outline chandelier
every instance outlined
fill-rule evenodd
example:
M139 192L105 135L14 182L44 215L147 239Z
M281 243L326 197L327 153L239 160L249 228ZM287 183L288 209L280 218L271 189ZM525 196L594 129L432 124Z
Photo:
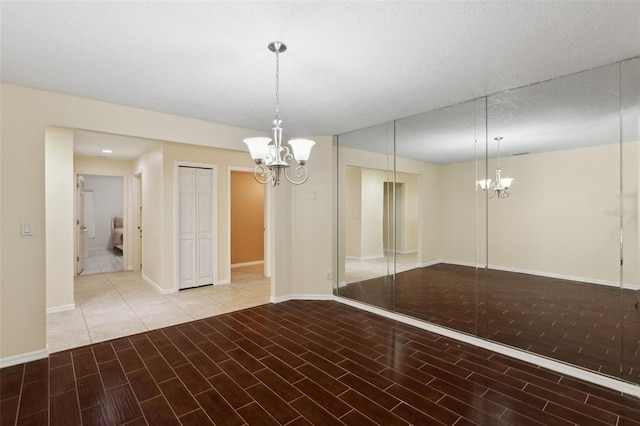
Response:
M266 137L253 137L242 140L248 147L252 158L256 164L254 171L254 177L257 182L264 184L271 182L274 187L278 185L283 174L289 182L296 185L303 184L308 179L309 173L305 165L309 158L311 150L315 142L308 139L292 139L288 141L289 147L282 145L282 131L279 104L279 54L285 52L287 48L283 42L273 42L268 45L268 49L276 54L276 110L275 117L272 123L273 139ZM287 172L290 160L295 160L297 165L292 179Z
M499 198L507 198L509 195L509 188L514 178L502 178L502 171L500 167L500 141L504 138L500 137L497 137L493 139L496 140L498 145L498 161L495 173L495 181L488 179L479 180L478 183L489 199L495 196Z

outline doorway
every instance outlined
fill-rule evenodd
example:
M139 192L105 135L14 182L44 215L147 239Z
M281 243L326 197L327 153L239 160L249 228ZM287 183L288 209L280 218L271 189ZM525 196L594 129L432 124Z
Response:
M77 238L78 253L76 259L78 265L76 274L81 275L116 272L124 270L125 208L125 192L124 187L125 181L123 176L96 175L83 174L78 176L77 188L78 192L78 216L76 222L78 227Z
M267 232L265 208L266 204L265 187L254 180L252 169L230 168L229 173L229 226L230 276L231 282L236 282L254 278L261 278L268 276L267 247Z

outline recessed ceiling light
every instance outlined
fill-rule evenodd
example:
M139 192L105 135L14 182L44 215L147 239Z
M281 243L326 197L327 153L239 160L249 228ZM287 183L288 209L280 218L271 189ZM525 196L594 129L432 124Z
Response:
M102 153L112 153L112 150L108 149L104 149L103 148Z

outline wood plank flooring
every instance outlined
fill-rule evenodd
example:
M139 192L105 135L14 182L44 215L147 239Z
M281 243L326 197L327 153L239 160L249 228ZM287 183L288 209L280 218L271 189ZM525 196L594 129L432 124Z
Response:
M639 292L613 287L503 271L489 270L446 264L438 264L396 274L395 282L388 276L350 284L340 289L340 295L350 298L495 341L612 376L640 384L640 316L637 305Z
M1 425L208 425L310 425L409 425L640 425L640 399L566 377L550 371L335 302L327 301L293 301L270 304L53 354L49 358L0 370Z

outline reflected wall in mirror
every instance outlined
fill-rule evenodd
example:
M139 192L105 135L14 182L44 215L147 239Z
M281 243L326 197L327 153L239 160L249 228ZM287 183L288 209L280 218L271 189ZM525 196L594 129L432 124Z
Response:
M488 97L488 137L502 136L503 171L516 178L509 199L488 200L488 263L489 267L488 302L488 335L490 339L616 377L620 372L620 230L618 217L614 214L620 203L620 96L619 63ZM489 169L496 168L495 150L490 154Z
M640 253L638 249L638 165L640 161L638 112L640 85L640 59L626 61L417 115L384 125L384 150L370 138L381 128L376 127L338 137L338 202L354 202L344 189L345 175L384 171L388 193L394 193L393 215L381 213L383 229L379 237L383 252L391 246L384 233L393 230L395 259L385 256L386 271L377 273L379 288L375 293L368 276L346 280L344 237L337 250L343 256L339 294L463 332L469 333L600 373L640 383L640 318L638 313ZM414 174L418 179L416 265L405 270L399 266L398 200L405 196L388 177ZM498 157L496 137L502 137L500 157L501 175L514 178L508 198L492 198L477 184L484 179L495 179ZM339 232L350 235L350 212L338 209ZM384 189L377 189L379 199L384 199Z

